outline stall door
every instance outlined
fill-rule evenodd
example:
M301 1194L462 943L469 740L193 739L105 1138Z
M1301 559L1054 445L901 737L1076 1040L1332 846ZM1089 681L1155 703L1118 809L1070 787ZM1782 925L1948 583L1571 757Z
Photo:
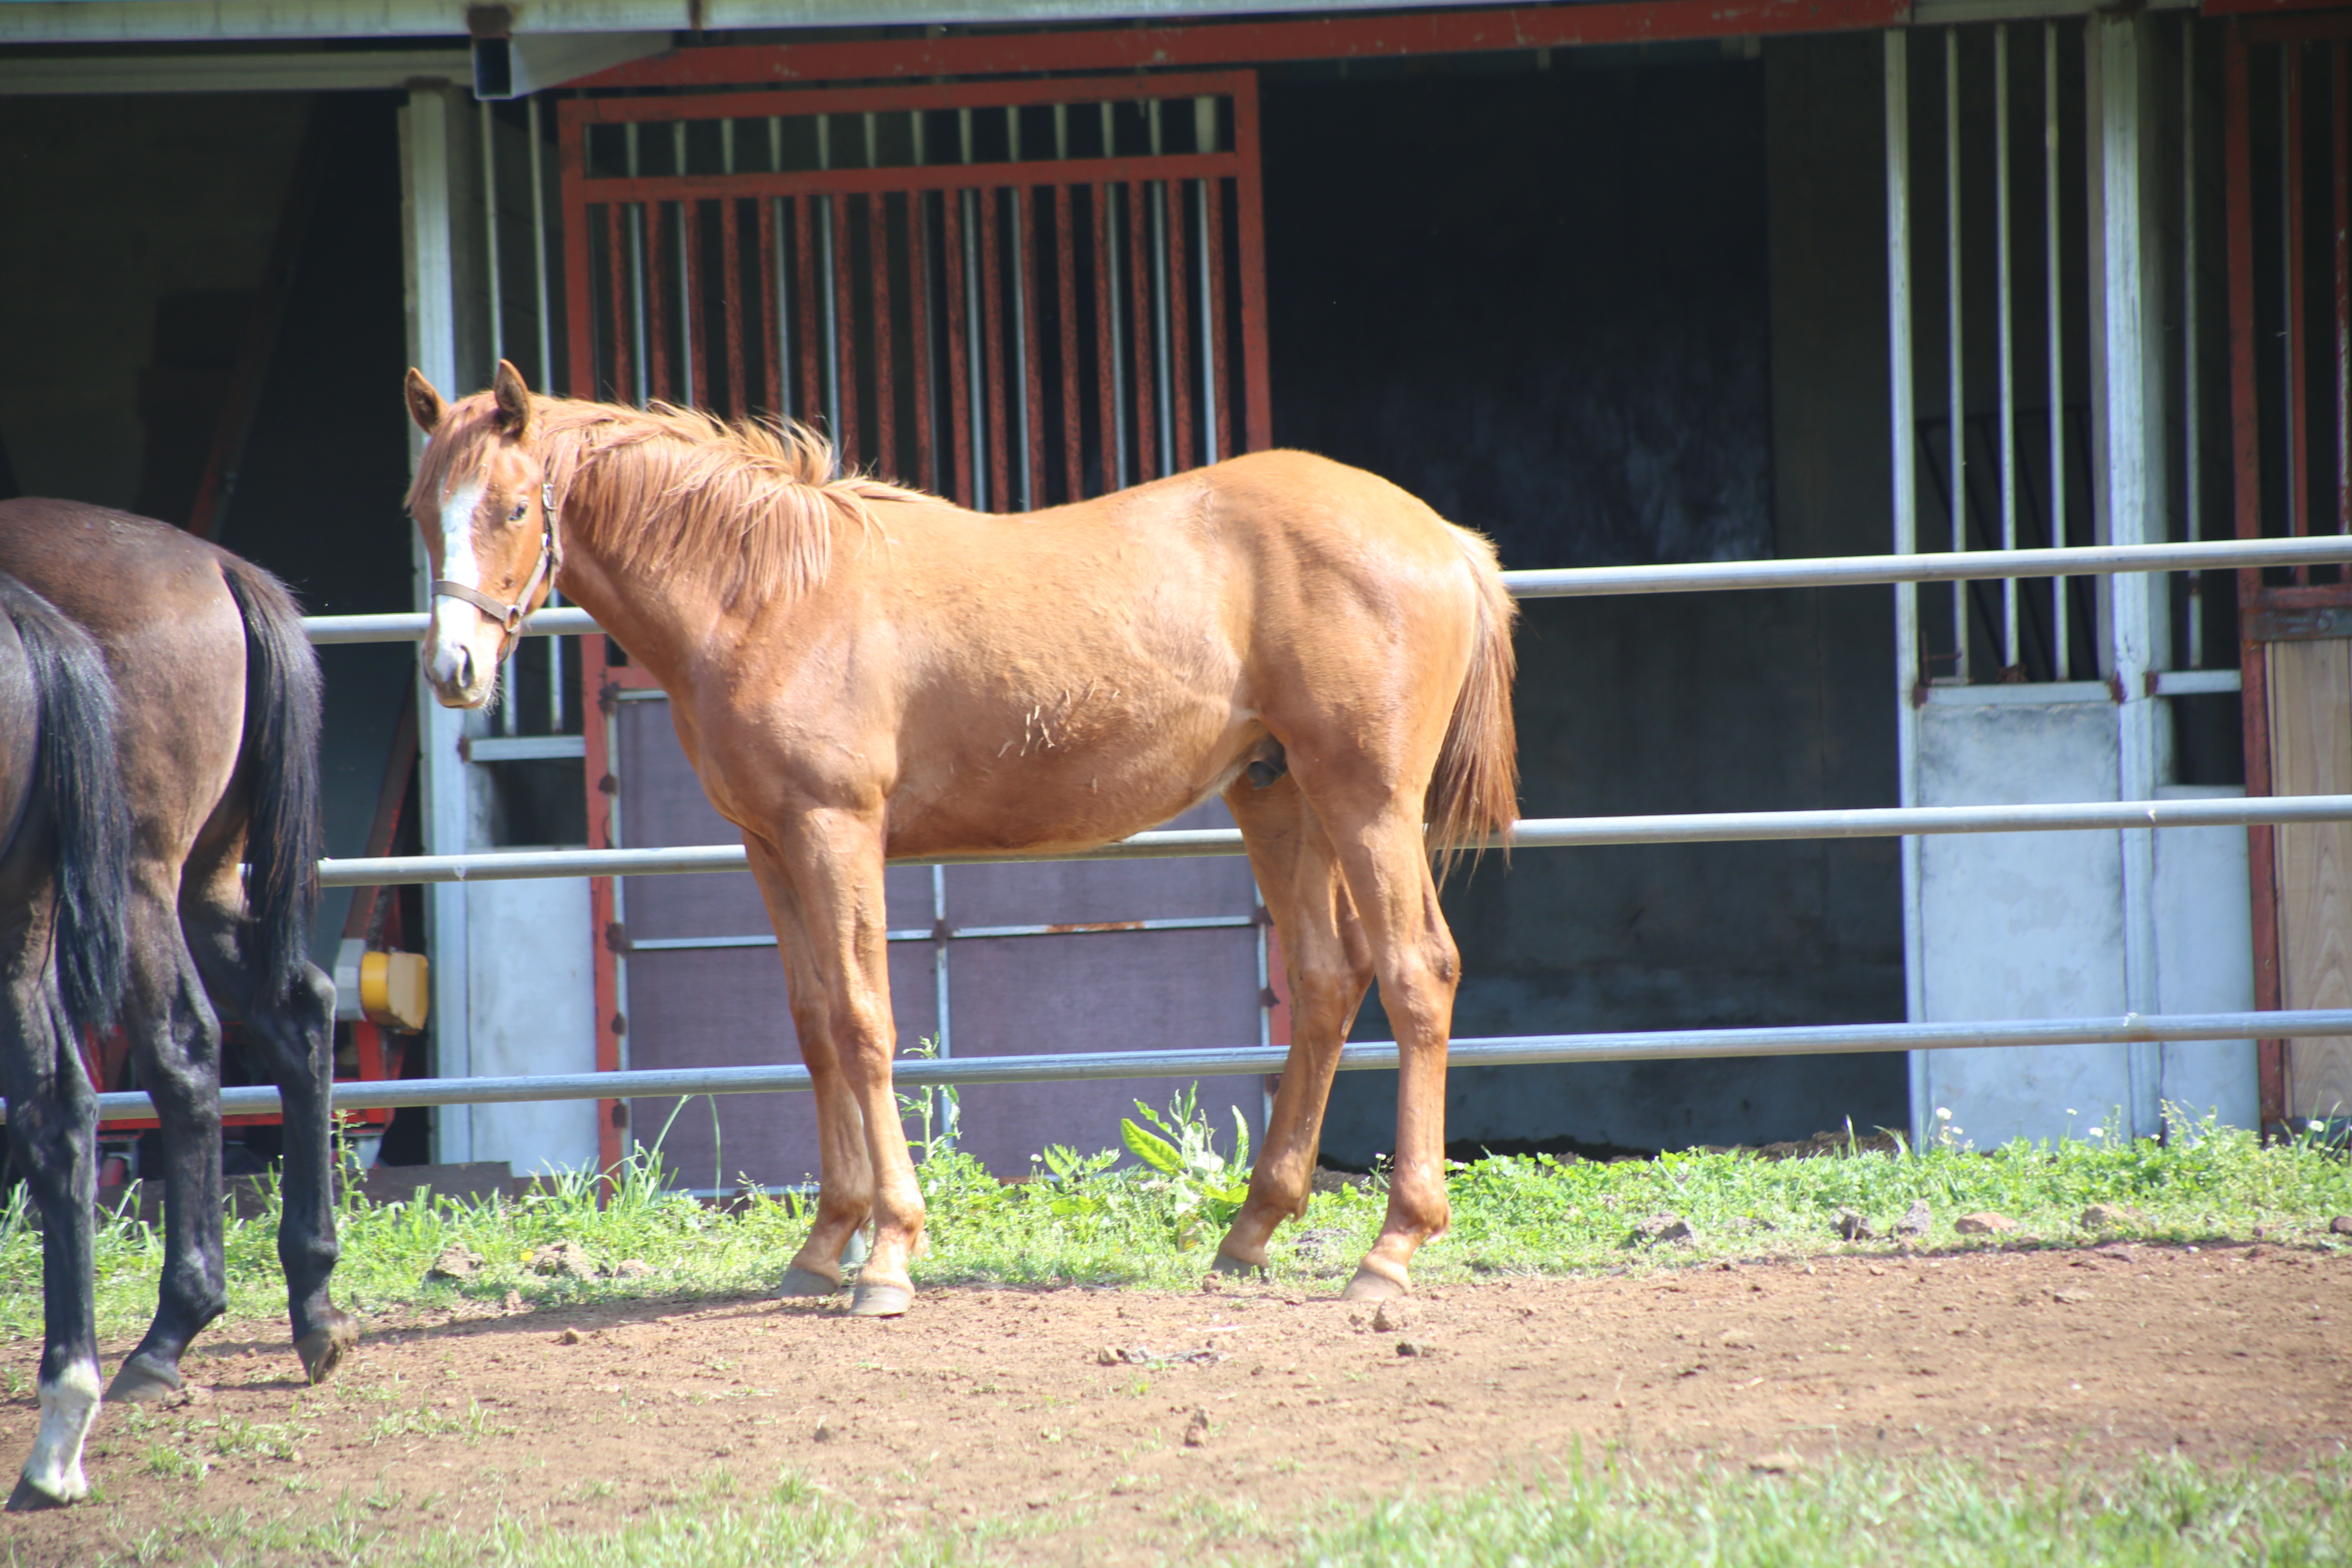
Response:
M1000 512L1059 504L1269 444L1254 77L1234 75L568 101L562 110L566 240L573 393L634 403L663 398L727 414L782 413L831 433L845 462ZM893 1000L901 1047L982 1056L1251 1044L1286 1037L1268 972L1269 934L1241 859L891 868L887 881ZM748 875L598 882L600 1061L639 1068L797 1060L775 942ZM646 847L731 841L682 759L662 694L608 644L583 661L604 721L590 724L591 842ZM681 1185L800 1184L816 1169L813 1113L803 1096L608 1105L604 1151L658 1144ZM969 1089L961 1098L958 1141L1003 1175L1024 1173L1046 1143L1111 1148L1134 1098L1162 1101L1176 1084L1140 1080ZM1200 1100L1225 1128L1238 1107L1256 1131L1263 1097L1254 1078L1203 1081ZM1213 802L1183 822L1224 824Z

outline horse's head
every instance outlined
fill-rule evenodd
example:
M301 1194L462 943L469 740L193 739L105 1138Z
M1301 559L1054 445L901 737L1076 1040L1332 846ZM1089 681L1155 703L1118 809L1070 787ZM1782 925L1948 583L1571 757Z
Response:
M409 500L434 572L432 616L420 656L438 700L447 707L479 708L490 699L500 662L513 650L522 619L544 601L559 562L552 497L536 437L531 393L511 363L501 360L491 390L448 405L417 369L408 372L405 390L409 413L429 439Z

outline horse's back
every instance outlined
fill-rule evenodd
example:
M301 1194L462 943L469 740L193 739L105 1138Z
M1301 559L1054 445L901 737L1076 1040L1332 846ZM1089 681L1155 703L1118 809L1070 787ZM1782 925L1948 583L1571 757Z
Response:
M224 575L225 551L167 523L79 501L30 498L0 502L0 570L18 577L88 631L102 648L119 696L118 740L131 807L173 858L191 845L229 795L242 745L247 678L244 621Z

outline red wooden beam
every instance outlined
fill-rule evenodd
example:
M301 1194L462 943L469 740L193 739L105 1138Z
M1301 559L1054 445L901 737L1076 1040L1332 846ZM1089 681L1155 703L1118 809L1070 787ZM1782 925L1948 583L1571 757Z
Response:
M1198 25L1140 29L1125 27L777 45L731 45L684 48L591 75L566 85L585 89L773 84L1045 72L1139 70L1304 59L1352 59L1889 27L1909 23L1909 0L1658 0L1452 11L1378 16Z

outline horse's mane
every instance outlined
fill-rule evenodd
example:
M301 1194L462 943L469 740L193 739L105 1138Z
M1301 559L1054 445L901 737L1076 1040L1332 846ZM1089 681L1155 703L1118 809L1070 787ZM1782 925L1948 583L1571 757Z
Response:
M725 420L704 412L657 403L646 408L535 395L531 433L557 501L560 531L566 542L593 548L617 571L652 575L690 573L709 582L725 603L789 599L821 585L829 573L835 534L845 529L877 532L872 502L931 500L921 492L856 473L835 476L834 446L823 435L795 421ZM495 404L484 395L477 409L455 408L418 468L409 503L439 496L457 451L472 444L457 437L477 423L482 438L495 440Z

